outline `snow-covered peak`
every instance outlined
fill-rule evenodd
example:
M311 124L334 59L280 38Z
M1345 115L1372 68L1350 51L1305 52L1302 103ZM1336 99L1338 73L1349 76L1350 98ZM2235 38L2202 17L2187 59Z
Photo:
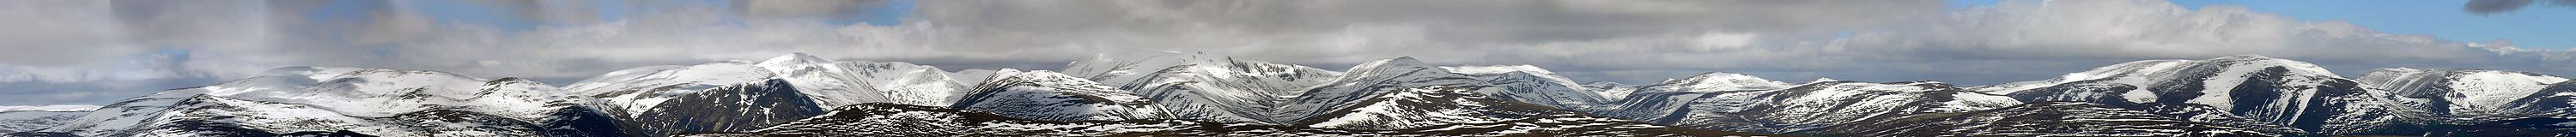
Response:
M1124 56L1102 55L1089 59L1070 63L1062 72L1068 75L1084 78L1105 84L1133 88L1154 82L1162 77L1175 77L1165 75L1184 75L1203 76L1208 80L1235 81L1257 81L1257 79L1272 79L1286 81L1301 81L1310 77L1328 77L1339 73L1299 65L1283 64L1249 60L1242 60L1227 56L1193 53L1171 52L1167 51L1163 54L1155 54L1136 56Z
M1643 85L1634 85L1612 82L1595 82L1584 84L1583 86L1594 90L1593 93L1603 98L1604 103L1611 103L1605 101L1617 101L1621 100L1640 89Z
M2364 84L2368 85L2384 87L2389 85L2387 84L2404 79L2409 79L2429 71L2429 70L2411 68L2403 67L2398 68L2379 68L2367 73L2356 79Z
M23 111L35 111L58 112L79 112L92 111L100 108L100 106L92 105L43 105L41 106L0 106L0 112Z
M1529 65L1493 65L1491 66L1453 66L1441 67L1455 73L1474 75L1485 75L1506 73L1513 72L1524 72L1536 74L1546 74L1553 75L1554 73L1545 69Z
M399 114L438 109L452 109L493 114L522 119L538 119L555 110L563 103L583 103L578 96L561 88L519 78L485 79L434 71L324 67L289 67L271 70L281 74L198 88L209 91L204 94L233 99L311 105L346 115L365 117L386 117ZM316 81L287 80L281 81L272 78L292 79L292 77L321 78Z
M1545 81L1579 89L1584 89L1584 87L1569 79L1545 69L1529 65L1496 65L1492 66L1454 66L1438 67L1451 71L1449 72L1469 75L1488 76L1525 77L1540 79Z
M1354 106L1362 100L1394 91L1398 89L1433 86L1478 86L1491 85L1478 77L1454 73L1445 69L1429 66L1409 57L1389 58L1361 64L1331 80L1311 88L1281 105L1275 112L1272 122L1288 122L1326 114L1338 109Z
M1648 87L1646 88L1660 92L1708 92L1731 91L1765 90L1789 88L1793 84L1770 80L1750 75L1712 71L1686 78L1668 80L1664 83ZM1827 78L1821 78L1816 81L1822 82L1834 80Z
M1128 93L1103 84L1064 74L1045 70L1036 70L1010 74L1005 76L997 76L993 82L1023 82L1033 84L1040 87L1054 88L1052 91L1081 94L1094 95L1110 100L1126 101L1131 100L1142 100L1132 93Z
M2525 104L2514 104L2514 101L2540 99L2532 97L2545 96L2542 90L2558 83L2570 81L2566 78L2523 72L2470 69L2450 69L2432 70L2405 68L2383 68L2364 75L2359 82L2375 89L2384 90L2404 98L2441 100L2420 106L2430 108L2449 108L2445 110L2436 110L2460 114L2481 115L2522 115L2509 113L2521 110L2509 110L2513 106Z
M1104 80L1101 82L1124 81L1122 80L1106 80L1116 78L1132 78L1131 76L1157 72L1177 66L1192 65L1229 65L1237 62L1232 57L1197 53L1166 52L1161 54L1125 56L1105 54L1097 56L1091 59L1072 62L1061 72L1069 75L1090 78L1096 80Z
M626 89L657 87L679 84L687 84L682 88L697 89L704 89L722 85L726 85L763 82L776 76L765 68L748 63L727 61L704 64L683 66L653 66L633 68L611 72L604 75L598 76L567 86L567 90L593 95L605 94ZM696 91L694 90L668 90L672 91Z
M1428 67L1428 64L1410 57L1398 57L1396 58L1384 59L1367 62L1356 65L1352 68L1348 69L1346 73L1364 73L1361 71L1387 70L1390 69L1402 69Z
M2270 67L2282 67L2288 70L2292 73L2300 73L2297 75L2323 75L2332 76L2333 73L2323 68L2307 62L2285 59L2267 57L2259 55L2249 55L2239 55L2203 60L2206 62L2232 64L2228 66L2247 66L2245 68Z
M1011 72L1015 73L1019 71L1015 69L1009 69L1004 69L999 70L983 69L971 69L961 70L954 72L946 73L955 81L964 85L979 85L989 78L994 76L1002 72Z
M797 52L791 54L774 57L758 63L763 66L768 66L792 64L815 64L832 63L837 61L826 59L801 52Z
M1152 105L1152 102L1136 94L1079 78L1045 70L1037 70L1005 75L998 75L981 85L976 86L974 93L963 98L950 106L965 109L991 112L1010 117L1042 120L1059 121L1119 120L1140 119L1161 119L1166 117L1162 108Z
M2063 84L2083 81L2106 80L2115 83L2126 83L2132 85L2147 85L2151 82L2170 80L2183 77L2231 77L2231 78L2212 79L2217 83L2240 82L2242 77L2247 74L2262 73L2268 69L2277 67L2285 71L2280 75L2299 76L2308 76L2338 79L2342 78L2319 66L2306 62L2255 55L2237 55L2201 60L2141 60L2094 68L2083 72L2071 73L2059 77L2046 80L2015 82L1970 88L1976 91L2001 94L2041 88Z
M2192 60L2140 60L2099 67L2081 72L2064 74L2058 77L2045 80L2016 82L1986 86L1972 87L1971 89L1976 91L1993 93L1998 92L2011 92L2046 87L2066 83L2078 81L2102 79L2116 77L2138 77L2155 75L2170 72Z

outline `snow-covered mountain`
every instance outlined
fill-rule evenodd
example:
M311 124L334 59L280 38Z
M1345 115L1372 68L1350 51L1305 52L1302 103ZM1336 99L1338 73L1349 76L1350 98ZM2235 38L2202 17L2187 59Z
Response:
M2322 68L2304 62L2253 55L2241 55L2202 60L2148 60L2111 65L2047 80L2019 82L1971 88L1983 92L2001 94L2025 101L2074 101L2100 103L2119 107L2141 109L2174 117L2234 117L2324 134L2410 134L2407 130L2420 127L2432 115L2423 110L2412 109L2391 97L2393 93L2366 88L2361 82L2340 77ZM2216 123L2237 121L2198 121ZM2147 108L2177 108L2173 109L2151 109Z
M606 119L600 115L579 115L598 112L582 112L595 101L544 84L517 78L485 79L432 71L313 67L289 67L270 70L260 76L215 85L166 91L109 105L68 123L39 131L48 134L90 136L199 136L262 135L300 132L360 134L386 136L524 136L555 135L574 136L597 133L619 133L618 129L584 125L546 125L552 123L577 123L578 119Z
M85 105L47 105L45 106L0 106L0 133L10 133L26 131L32 131L63 124L97 109L101 106Z
M643 136L654 136L692 132L747 131L753 126L775 124L821 114L827 109L799 90L790 81L775 78L775 74L750 63L731 61L687 66L653 66L616 71L571 85L567 89L600 98L611 112L623 120L621 126L637 130L629 134Z
M968 93L965 89L968 85L960 84L945 71L935 67L898 62L838 61L817 57L803 53L795 53L774 58L755 64L794 84L798 90L810 95L826 109L850 104L880 102L933 106L952 104Z
M1485 85L1485 81L1427 64L1410 57L1388 58L1360 64L1350 69L1326 83L1307 89L1301 94L1277 106L1271 121L1278 123L1305 123L1300 121L1314 119L1327 119L1318 117L1350 108L1357 108L1367 100L1409 88L1439 86L1462 87Z
M1155 106L1167 109L1172 118L1227 122L1267 123L1268 113L1276 103L1297 95L1305 88L1330 80L1339 73L1304 66L1235 59L1231 57L1193 53L1181 53L1174 52L1138 57L1120 57L1106 56L1070 63L1063 73L1134 92L1153 102Z
M1592 92L1603 98L1604 103L1614 103L1619 100L1623 100L1631 94L1636 92L1646 85L1634 85L1612 82L1594 82L1582 85L1587 88L1594 89Z
M2539 115L2547 115L2564 117L2570 115L2576 115L2576 81L2568 81L2553 84L2550 86L2542 89L2538 92L2534 92L2531 96L2522 98L2511 103L2521 107L2507 108L2515 110L2529 110L2545 112L2548 113L2533 113Z
M1456 73L1469 75L1483 79L1499 90L1492 90L1491 95L1527 103L1550 107L1574 110L1593 110L1609 108L1601 104L1607 101L1598 93L1599 89L1595 89L1575 83L1573 80L1557 75L1552 71L1528 65L1506 65L1502 66L1467 66L1441 67Z
M802 53L796 53L777 57L756 63L744 61L729 61L683 66L651 66L615 71L570 85L565 89L600 98L628 123L627 127L640 130L636 135L667 135L676 133L745 131L755 127L779 123L818 115L838 106L861 103L898 103L933 106L949 105L963 96L966 87L948 77L952 74L933 67L897 62L841 61L826 59Z
M2359 80L2364 84L2395 94L2398 100L2405 101L2407 105L2439 115L2454 117L2471 117L2488 120L2497 120L2526 117L2563 117L2565 107L2552 106L2548 104L2537 104L2517 101L2548 101L2548 95L2541 94L2543 89L2558 83L2569 82L2567 78L2532 73L2490 70L2460 69L2429 70L2406 68L2383 68L2366 74ZM2566 102L2563 97L2553 102Z
M1796 85L1788 83L1770 80L1750 75L1711 71L1685 78L1667 80L1662 83L1642 87L1637 92L1716 92L1762 90L1772 90L1789 88ZM1820 81L1834 81L1829 79L1817 80Z
M722 133L700 134L689 136L806 136L819 135L842 136L1535 136L1676 136L1765 135L1749 133L1713 131L1657 126L1611 119L1534 119L1486 124L1467 124L1428 126L1419 128L1388 130L1360 130L1300 127L1252 123L1236 123L1187 120L1056 121L1019 119L980 111L896 104L873 103L846 107L826 115L742 133Z
M1010 75L998 75L975 87L974 93L951 106L962 109L984 111L1017 118L1058 121L1117 120L1142 119L1167 119L1166 109L1135 93L1083 79L1049 71L1040 70L1017 73Z
M1902 116L1925 113L1960 112L2005 107L2021 103L2010 98L1968 91L1941 82L1908 82L1876 83L1845 81L1816 81L1785 89L1765 90L1699 90L1640 92L1621 102L1623 108L1597 113L1670 125L1718 130L1779 133L1819 128L1863 119Z
M1897 117L1878 117L1804 132L1833 136L2280 136L2299 135L2284 127L2242 127L2194 122L2166 117L2154 113L2118 108L2102 104L2079 102L2036 102L2010 107L1966 112L1934 113Z

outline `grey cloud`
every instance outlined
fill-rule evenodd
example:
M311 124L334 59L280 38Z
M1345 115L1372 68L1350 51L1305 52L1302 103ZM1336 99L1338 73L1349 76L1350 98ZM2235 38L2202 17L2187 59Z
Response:
M2464 6L2463 10L2470 13L2480 15L2487 15L2515 11L2525 7L2529 7L2535 3L2549 3L2549 5L2576 7L2576 0L2547 0L2543 1L2527 0L2469 0Z
M743 15L762 18L823 18L837 20L861 17L863 8L878 6L884 6L891 3L885 0L828 0L822 1L800 0L745 0L731 2Z
M132 43L123 42L123 33L114 26L107 10L109 3L102 1L0 1L0 17L15 20L0 22L0 32L9 32L0 34L0 45L8 45L10 50L0 50L0 61L10 65L29 66L69 66L108 61L103 59L137 52Z
M2465 5L2463 10L2475 14L2484 15L2512 11L2525 7L2534 2L2531 0L2469 0Z

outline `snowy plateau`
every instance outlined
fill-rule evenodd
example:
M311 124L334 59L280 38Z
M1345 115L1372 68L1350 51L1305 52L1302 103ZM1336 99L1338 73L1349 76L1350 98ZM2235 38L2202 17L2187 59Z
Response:
M1715 71L1649 83L1583 82L1531 65L1439 65L1408 57L1385 58L1335 70L1198 53L1169 52L1143 55L1107 55L1071 62L1063 70L979 69L951 70L911 63L828 59L801 53L754 61L742 60L624 69L559 86L511 77L477 77L437 71L325 67L286 67L218 84L169 90L97 106L0 106L0 131L10 136L835 136L2013 136L2576 136L2576 81L2552 75L2504 70L2385 68L2350 79L2305 62L2254 55L2191 60L2142 60L2077 71L2057 78L1990 85L1957 85L1935 81L1851 81L1824 79L1796 83Z

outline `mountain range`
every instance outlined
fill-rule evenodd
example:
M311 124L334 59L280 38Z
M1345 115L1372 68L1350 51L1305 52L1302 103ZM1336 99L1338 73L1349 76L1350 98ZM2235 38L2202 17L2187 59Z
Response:
M891 135L1216 136L1523 136L2289 136L2368 135L2448 136L2576 136L2576 81L2550 75L2502 70L2385 68L2350 79L2305 62L2250 54L2197 60L2145 60L2110 65L2043 80L1967 86L1934 81L1865 82L1824 79L1795 83L1715 71L1648 84L1582 83L1543 68L1526 65L1435 65L1410 57L1387 58L1334 70L1197 53L1170 52L1144 55L1108 55L1071 62L1063 70L969 69L954 71L903 62L840 61L799 53L757 61L726 61L689 65L649 66L615 71L559 87L518 78L484 78L434 71L322 67L284 67L220 84L170 90L89 108L0 110L0 131L14 136L655 136Z

